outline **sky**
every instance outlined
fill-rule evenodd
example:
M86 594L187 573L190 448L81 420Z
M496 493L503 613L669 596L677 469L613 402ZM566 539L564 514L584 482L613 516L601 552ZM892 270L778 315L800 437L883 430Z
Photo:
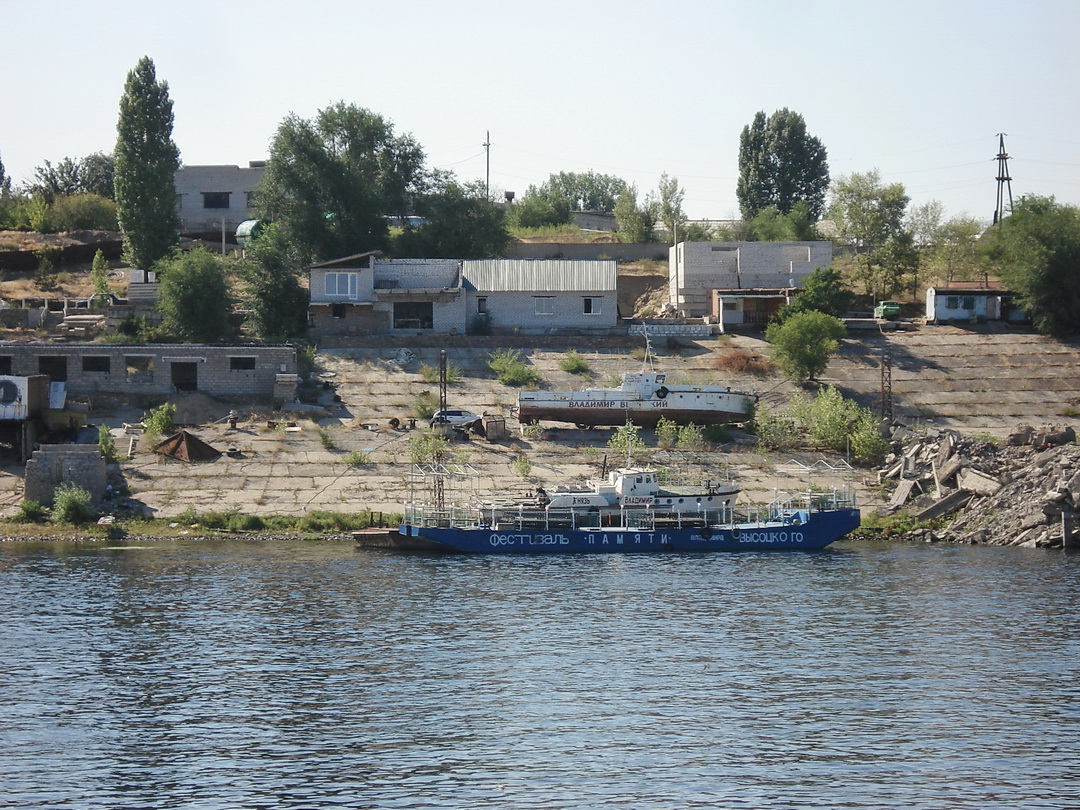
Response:
M4 75L0 85L0 160L17 185L32 178L35 166L113 149L124 78L142 56L151 56L174 101L174 137L186 165L247 163L267 157L275 130L290 112L306 119L339 100L370 109L418 139L431 166L451 170L462 180L489 180L492 190L522 193L560 171L611 173L635 185L641 196L656 189L662 172L678 179L690 219L736 219L739 134L758 111L796 110L827 149L831 176L878 170L884 183L903 183L913 207L937 200L949 216L991 220L996 202L998 133L1005 133L1013 195L1054 195L1061 202L1080 204L1080 109L1075 90L1080 71L1080 3L1073 0L945 0L887 3L876 0L592 0L480 1L464 0L331 0L236 2L229 0L0 0L0 28L4 28Z

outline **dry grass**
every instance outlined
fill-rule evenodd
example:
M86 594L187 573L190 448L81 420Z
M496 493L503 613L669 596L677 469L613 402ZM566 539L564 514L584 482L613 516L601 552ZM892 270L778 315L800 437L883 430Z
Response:
M718 352L714 355L711 365L714 370L753 375L760 377L768 376L775 371L775 365L771 359L747 350L736 348Z

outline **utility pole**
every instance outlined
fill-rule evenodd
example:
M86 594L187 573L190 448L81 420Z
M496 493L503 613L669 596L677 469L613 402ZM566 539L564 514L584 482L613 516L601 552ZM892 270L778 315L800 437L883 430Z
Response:
M996 159L998 164L996 209L994 215L994 224L999 224L1005 217L1004 198L1006 187L1008 191L1009 213L1013 210L1013 201L1011 187L1011 178L1009 174L1008 161L1009 157L1005 149L1004 140L1005 133L998 133L999 141L999 152Z
M484 144L486 159L486 174L485 189L486 197L490 202L490 131L486 131L486 139Z
M881 376L880 401L880 413L882 421L891 426L894 417L893 410L892 379L892 354L887 350L881 356L880 364Z

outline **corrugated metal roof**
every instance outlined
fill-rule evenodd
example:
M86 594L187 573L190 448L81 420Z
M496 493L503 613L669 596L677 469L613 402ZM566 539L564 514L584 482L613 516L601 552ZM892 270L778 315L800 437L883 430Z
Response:
M463 273L467 286L478 291L498 292L503 291L573 292L612 291L616 290L617 262L613 260L568 260L491 259L487 260L467 260L463 262Z

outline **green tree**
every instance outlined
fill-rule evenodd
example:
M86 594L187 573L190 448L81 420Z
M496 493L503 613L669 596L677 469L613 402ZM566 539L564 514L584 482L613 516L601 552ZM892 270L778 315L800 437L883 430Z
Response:
M637 243L653 241L654 236L654 228L656 220L656 204L648 198L643 205L638 205L636 186L630 185L618 198L615 208L615 215L619 240L625 243Z
M307 330L307 294L300 282L302 263L295 250L277 224L270 224L247 246L245 258L240 266L240 275L246 285L244 299L251 314L248 322L255 334L265 339L288 339L302 336Z
M537 229L557 226L569 223L571 218L571 208L566 199L543 192L531 185L524 195L510 206L508 220L512 227L526 229Z
M667 230L669 237L672 241L678 238L680 228L686 219L682 206L684 198L684 190L680 188L677 178L669 178L666 173L662 173L659 182L656 209L657 217Z
M836 318L817 311L807 311L794 314L783 321L770 324L766 331L766 340L773 344L775 360L786 375L798 381L813 380L827 367L829 359L839 348L839 342L845 333L845 326Z
M115 231L117 226L117 214L116 205L111 199L92 193L78 193L73 195L56 197L50 206L47 218L47 227L50 232L67 232L79 230L100 230Z
M504 209L489 200L483 183L478 181L463 185L452 179L439 182L437 189L419 198L415 211L426 219L426 223L417 228L407 228L394 239L393 249L396 255L406 255L419 258L460 258L464 259L487 258L502 255L509 242Z
M1 158L0 161L0 198L6 198L11 196L12 192L12 183L10 178L7 174Z
M924 274L937 278L947 285L956 280L974 280L981 269L981 258L978 248L979 238L983 229L976 219L962 214L938 225L924 237L916 230L916 242L919 247L921 265L924 269Z
M54 166L50 161L45 160L43 165L36 167L33 178L26 188L27 193L41 195L47 202L51 203L58 197L76 194L81 191L79 180L79 164L70 157L66 157Z
M774 205L761 210L748 224L745 236L748 241L810 241L816 238L815 226L811 220L806 203L799 201L788 214L783 213Z
M832 186L829 215L837 230L841 241L855 247L857 268L867 294L879 293L889 295L882 273L888 271L891 260L875 262L872 256L876 251L891 241L904 239L905 214L909 199L902 183L882 184L879 172L875 169L864 174L856 173L839 177ZM897 249L906 249L902 243Z
M619 195L626 191L627 185L625 181L615 176L597 173L590 170L586 172L562 172L550 175L548 179L536 192L564 204L568 214L572 211L590 211L613 212Z
M95 194L110 199L114 199L115 160L114 155L102 152L97 152L83 158L79 163L79 190L84 193Z
M857 173L842 176L835 181L832 187L829 215L833 221L842 240L854 246L871 252L904 231L904 220L909 199L902 184L896 183L883 185L877 169L863 174Z
M226 336L229 330L228 321L231 303L222 259L201 247L189 252L177 252L172 257L160 261L157 266L161 281L158 308L163 314L163 328L185 342L215 342Z
M118 224L123 235L125 258L138 268L149 268L167 255L178 242L178 221L176 207L175 174L180 165L178 149L172 139L173 105L169 95L167 82L157 80L153 61L145 55L128 75L120 104L115 153L115 195Z
M819 139L808 134L803 116L784 107L767 118L763 111L757 112L752 123L743 128L740 138L739 161L739 178L736 191L743 217L751 220L764 209L774 205L781 214L790 213L798 202L805 202L811 222L816 222L823 213L830 178L825 147Z
M985 238L985 255L997 268L997 273L1007 286L1018 295L1018 303L1032 319L1035 328L1041 333L1061 337L1080 330L1080 208L1058 203L1053 197L1033 196L1023 198L1013 207L1013 213L992 229Z
M91 279L95 293L107 293L110 291L108 281L109 265L102 251L99 249L95 253L92 263L91 270Z
M428 190L431 178L424 168L424 151L410 134L397 135L390 121L369 110L341 102L319 111L314 119L306 120L292 114L283 121L272 140L266 172L256 198L256 208L263 218L281 223L287 234L307 258L331 259L376 249L385 250L390 246L387 216L410 216L416 197Z
M840 272L832 267L815 269L802 283L802 292L793 299L780 313L783 320L795 314L810 311L817 311L839 318L849 311L854 303L855 295L846 285Z

